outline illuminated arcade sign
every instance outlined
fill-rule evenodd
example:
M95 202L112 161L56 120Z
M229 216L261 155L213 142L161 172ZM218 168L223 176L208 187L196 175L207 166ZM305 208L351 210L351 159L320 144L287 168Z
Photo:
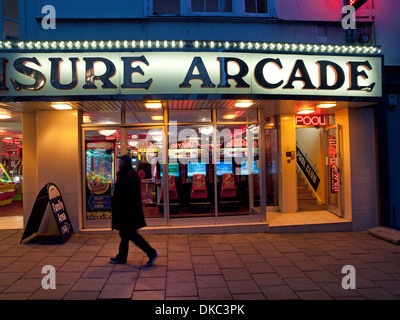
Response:
M328 124L326 120L326 116L322 115L296 115L295 119L296 123L296 125L317 126L325 126Z
M71 96L79 100L81 96L97 97L103 95L110 96L120 95L121 100L130 95L190 95L197 94L234 95L241 94L294 96L309 95L317 96L373 98L382 96L381 57L373 56L296 55L292 54L225 52L93 52L28 53L0 53L0 95L4 98L9 97L9 101L35 96L41 99L53 99L58 96L62 97Z

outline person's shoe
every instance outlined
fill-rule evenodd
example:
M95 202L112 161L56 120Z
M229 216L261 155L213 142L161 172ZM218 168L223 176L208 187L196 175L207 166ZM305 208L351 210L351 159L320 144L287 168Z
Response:
M156 251L152 257L149 257L149 259L146 264L148 266L152 266L159 255L157 251Z
M110 258L109 261L110 263L115 264L124 264L127 262L122 260L121 260L116 257L114 258Z

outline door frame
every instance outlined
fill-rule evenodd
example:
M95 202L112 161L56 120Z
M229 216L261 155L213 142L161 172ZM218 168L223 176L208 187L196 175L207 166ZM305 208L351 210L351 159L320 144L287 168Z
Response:
M342 144L343 130L343 126L338 124L333 125L324 127L324 148L325 166L326 188L326 209L330 212L342 218L344 217L343 202L343 185L342 181L343 175L343 149ZM328 137L330 129L335 129L336 133L336 151L335 164L337 168L338 184L338 202L337 206L329 203L330 184L331 182L329 161L330 161L328 152L329 142L329 137Z
M125 154L127 151L127 131L134 129L143 130L158 129L162 130L163 136L163 150L167 150L163 154L162 163L165 170L162 180L163 185L168 185L168 166L166 166L166 155L168 152L168 137L166 133L166 126L162 124L137 126L139 125L129 125L120 124L116 125L99 125L82 127L82 152L81 150L82 158L81 164L82 198L82 204L81 225L83 229L109 229L111 226L111 221L100 223L90 223L86 218L86 178L85 135L85 131L111 129L120 131L120 148L121 154ZM169 219L169 206L164 204L164 218L146 218L146 222L150 222L154 219L161 223L155 224L158 226L167 226ZM164 188L163 193L164 203L169 203L169 193L167 188ZM114 155L115 159L115 167L116 165L115 176L118 170L117 167L117 160L118 152L116 151Z

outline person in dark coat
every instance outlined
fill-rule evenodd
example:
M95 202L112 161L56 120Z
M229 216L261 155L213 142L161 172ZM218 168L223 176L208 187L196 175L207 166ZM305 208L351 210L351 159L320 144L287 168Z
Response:
M118 254L115 258L111 258L109 262L116 264L126 263L128 254L130 240L142 250L146 253L149 259L147 263L148 266L152 265L158 256L157 251L149 245L145 239L141 235L137 233L137 230L146 226L142 205L141 192L141 181L137 173L132 166L131 156L127 155L119 157L119 170L117 174L117 178L114 189L114 194L112 198L112 229L119 230L121 240Z

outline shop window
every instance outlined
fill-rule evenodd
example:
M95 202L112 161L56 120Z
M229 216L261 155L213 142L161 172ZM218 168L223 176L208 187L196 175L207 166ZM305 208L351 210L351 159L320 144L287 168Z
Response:
M161 181L160 168L162 168L163 132L161 128L141 129L127 129L127 153L132 157L132 166L137 171L142 182L141 187L143 212L146 218L158 218L162 217L163 211L158 209L161 207L156 205L160 203L162 186Z
M205 122L211 122L211 111L209 110L170 110L169 113L169 122L173 122L175 121L179 123L198 122L202 123Z
M259 213L260 199L260 169L258 137L258 125L219 125L217 133L215 166L217 181L218 211L218 215L243 215L251 213Z
M2 39L7 40L14 40L19 39L19 9L17 0L1 0L2 20Z
M220 122L257 122L257 110L243 110L234 109L230 110L218 110L217 113L217 121Z
M163 123L164 119L163 114L163 110L161 109L157 109L150 111L130 112L126 112L126 117L125 122L126 124L151 123Z
M84 112L83 117L83 123L86 124L120 124L121 122L121 112L117 111L119 112Z
M187 217L214 216L215 212L214 205L214 182L212 158L211 154L213 137L213 127L200 125L190 126L182 126L170 125L168 135L169 139L168 160L168 171L170 211L170 218ZM165 169L161 166L160 177L165 173Z

